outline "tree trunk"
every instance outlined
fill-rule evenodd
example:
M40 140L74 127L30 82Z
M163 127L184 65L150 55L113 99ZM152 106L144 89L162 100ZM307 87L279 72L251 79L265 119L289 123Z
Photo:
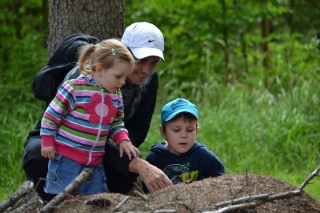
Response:
M48 48L48 55L50 57L61 41L67 36L74 33L86 33L94 36L100 39L111 38L120 38L124 29L124 0L50 0L49 7L49 15L48 19L49 23Z
M269 50L268 42L269 32L269 19L267 18L267 14L263 14L261 22L261 30L263 42L262 43L262 50L264 55L263 60L263 64L265 68L269 68L269 56L268 58ZM267 3L268 0L262 0L262 7L265 7Z
M225 53L224 57L225 61L225 66L228 70L229 64L229 54L228 37L228 30L226 22L227 18L227 10L225 0L221 0L222 10L223 27L223 40L225 43Z

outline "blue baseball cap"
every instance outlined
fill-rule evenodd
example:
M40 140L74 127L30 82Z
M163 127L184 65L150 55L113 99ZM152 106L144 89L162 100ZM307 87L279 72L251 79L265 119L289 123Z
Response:
M186 99L182 98L178 98L164 105L162 109L161 116L161 123L167 122L174 118L177 115L181 113L189 113L193 115L197 120L198 118L198 111L196 105L195 105Z

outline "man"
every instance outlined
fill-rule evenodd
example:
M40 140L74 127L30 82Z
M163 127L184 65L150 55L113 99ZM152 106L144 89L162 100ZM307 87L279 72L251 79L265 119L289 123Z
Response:
M163 54L164 48L164 41L162 33L155 25L145 22L138 22L132 24L126 28L121 40L130 50L136 60L135 66L131 75L127 77L126 83L122 89L124 105L125 119L124 117L125 127L128 129L131 142L137 147L145 140L148 132L155 107L159 80L156 70L158 64L161 59L164 60ZM161 170L142 159L138 158L133 158L130 162L127 157L120 158L118 148L111 143L107 143L104 164L107 177L107 184L110 192L128 193L133 186L133 182L139 174L150 193L173 184ZM43 191L44 181L39 180L46 177L48 160L42 157L40 152L41 148L41 139L39 135L40 120L34 130L30 132L25 147L23 161L23 168L28 178L32 179L36 186L36 190L43 200L49 200L53 198ZM78 75L78 70L74 67L67 76L67 78L72 78Z

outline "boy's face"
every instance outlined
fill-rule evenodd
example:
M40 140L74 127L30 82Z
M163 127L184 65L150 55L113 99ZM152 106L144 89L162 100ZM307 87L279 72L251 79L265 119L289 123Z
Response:
M186 119L183 115L178 118L173 120L166 123L165 126L165 130L161 125L160 130L161 134L164 139L166 139L168 144L167 149L172 153L178 155L185 153L189 150L190 150L194 143L196 138L197 130L197 120L195 119Z

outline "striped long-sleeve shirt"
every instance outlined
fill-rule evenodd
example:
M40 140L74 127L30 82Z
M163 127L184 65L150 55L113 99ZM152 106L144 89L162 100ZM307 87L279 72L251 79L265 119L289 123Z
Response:
M95 165L101 162L104 151L106 139L111 137L118 145L124 140L129 140L128 133L124 126L123 120L124 114L124 109L121 90L111 93L103 89L98 88L91 75L84 76L82 75L76 79L68 81L62 84L58 91L56 96L49 105L42 118L40 134L42 138L42 146L55 146L55 152L70 158L82 164L91 165Z

